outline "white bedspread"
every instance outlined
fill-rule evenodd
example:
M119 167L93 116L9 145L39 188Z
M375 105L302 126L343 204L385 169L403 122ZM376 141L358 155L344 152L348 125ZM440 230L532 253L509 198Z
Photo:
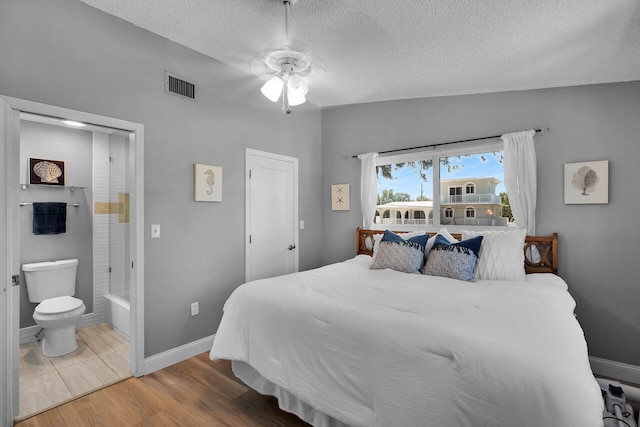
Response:
M474 283L387 270L369 270L371 257L358 256L352 260L305 272L247 283L239 287L226 302L223 317L210 354L212 359L229 359L248 363L264 377L315 408L348 425L368 427L409 426L484 426L579 427L602 426L602 401L598 385L591 372L583 332L573 314L575 303L564 287L548 280L544 283L479 281Z

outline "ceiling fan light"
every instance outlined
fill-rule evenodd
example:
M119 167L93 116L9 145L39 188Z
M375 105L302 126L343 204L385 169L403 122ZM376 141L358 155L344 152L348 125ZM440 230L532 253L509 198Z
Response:
M291 106L295 106L300 105L306 102L306 97L302 94L297 94L289 90L288 95L289 105Z
M277 102L281 94L284 82L278 76L274 76L262 86L261 91L266 98L273 102Z
M309 87L307 83L299 76L294 74L289 79L287 83L290 96L303 97L308 93Z
M277 0L285 6L285 35L284 39L269 44L251 60L250 65L251 71L262 79L271 78L260 88L263 94L274 103L282 99L282 111L291 115L291 107L305 103L309 85L306 78L313 73L324 72L325 67L321 60L312 56L306 47L302 44L289 38L288 23L289 7L299 0Z

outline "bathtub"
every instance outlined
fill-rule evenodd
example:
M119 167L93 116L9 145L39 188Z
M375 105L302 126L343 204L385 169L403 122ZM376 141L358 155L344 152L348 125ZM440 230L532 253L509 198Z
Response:
M129 339L130 327L130 303L117 295L113 294L106 294L105 297L107 301L107 310L106 314L107 322L111 327L126 338Z

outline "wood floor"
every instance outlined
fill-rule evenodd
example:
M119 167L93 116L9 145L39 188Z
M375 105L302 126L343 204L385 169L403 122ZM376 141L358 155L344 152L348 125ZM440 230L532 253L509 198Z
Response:
M206 352L195 357L139 378L130 378L15 424L16 427L103 426L218 426L241 427L249 426L290 427L309 425L295 416L280 410L275 398L261 395L246 386L232 374L230 361L211 361Z

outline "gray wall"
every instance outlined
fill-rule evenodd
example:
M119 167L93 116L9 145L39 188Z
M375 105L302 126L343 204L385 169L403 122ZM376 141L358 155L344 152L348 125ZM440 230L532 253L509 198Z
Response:
M65 202L69 204L78 203L79 207L67 207L66 233L54 235L34 235L32 231L33 210L31 206L20 207L20 264L74 258L79 260L76 278L76 297L82 299L86 307L86 313L91 313L93 309L93 260L92 237L92 210L93 154L92 133L90 132L31 122L22 120L21 125L20 156L20 183L28 183L28 158L40 158L65 161L66 186L87 187L72 192L68 189L49 186L30 186L20 192L20 202ZM32 316L36 304L29 303L26 287L21 286L20 328L36 325Z
M322 110L323 209L324 235L323 264L338 261L354 256L354 228L362 224L359 189L359 161L350 157L354 154L500 134L511 131L549 126L551 132L535 136L538 170L537 235L559 232L560 258L559 273L569 284L571 293L577 301L577 316L585 332L591 356L640 366L640 279L638 242L640 238L638 219L640 200L638 193L640 150L640 82L632 82L553 89L385 102L337 107ZM591 160L610 160L609 205L565 205L563 201L563 163ZM331 212L329 188L331 183L350 183L352 210L347 212Z
M257 79L72 0L7 0L0 2L0 88L2 94L142 123L145 127L145 229L154 222L163 225L161 239L145 238L146 259L145 308L145 354L149 356L215 333L225 299L244 277L244 151L248 147L300 158L300 218L306 221L300 236L300 267L306 269L351 257L354 253L354 227L361 224L359 209L359 163L349 157L356 153L468 138L542 126L550 127L552 132L536 137L539 171L538 233L560 232L560 274L565 277L578 304L577 311L593 356L640 366L638 250L634 248L640 232L635 215L640 205L635 191L640 131L640 82L631 83L389 102L329 108L321 112L306 104L288 118L260 95ZM568 206L562 200L563 163L567 162L610 159L610 204L601 206ZM224 166L223 203L192 203L192 164L197 162ZM174 72L198 83L198 103L163 94L163 70ZM351 183L351 211L330 211L330 183ZM200 300L200 316L189 316L189 303Z
M300 270L320 265L322 232L321 197L321 142L320 109L307 104L296 109L289 117L260 94L260 82L253 77L73 0L5 0L0 3L0 82L0 94L141 123L145 125L145 356L150 356L213 334L219 324L225 299L244 279L244 178L245 148L251 148L299 158L299 212L306 225L300 232ZM217 165L224 167L223 203L193 203L193 162ZM166 69L197 83L198 101L194 102L164 93L164 73ZM149 224L161 224L161 239L149 239ZM190 317L190 302L199 301L200 315Z

